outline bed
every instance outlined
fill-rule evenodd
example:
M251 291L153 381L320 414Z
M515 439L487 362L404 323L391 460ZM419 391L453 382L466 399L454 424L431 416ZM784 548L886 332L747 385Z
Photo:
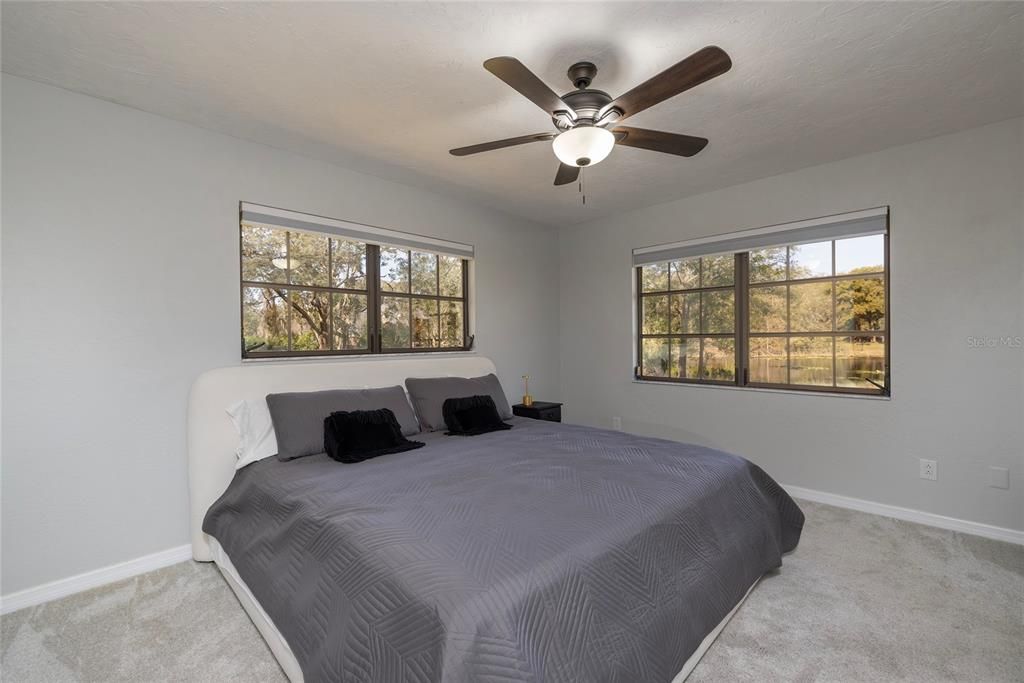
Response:
M321 455L283 463L271 457L234 472L236 434L223 409L231 402L275 392L395 385L412 376L479 376L495 370L488 358L471 355L232 367L205 373L193 387L188 414L193 557L216 563L291 681L682 681L763 574L775 568L798 541L804 517L787 494L758 467L736 456L691 445L590 428L514 418L513 429L469 438L433 433L416 435L425 447L346 466Z

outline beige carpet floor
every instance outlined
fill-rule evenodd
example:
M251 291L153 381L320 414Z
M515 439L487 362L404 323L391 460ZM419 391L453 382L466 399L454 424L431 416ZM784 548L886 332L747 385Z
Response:
M690 677L691 682L726 681L969 681L973 682L1024 681L1024 547L1007 544L812 503L801 503L808 517L800 547L785 558L783 569L761 581ZM189 562L5 616L0 624L0 673L4 682L73 681L284 681L283 673L214 566Z

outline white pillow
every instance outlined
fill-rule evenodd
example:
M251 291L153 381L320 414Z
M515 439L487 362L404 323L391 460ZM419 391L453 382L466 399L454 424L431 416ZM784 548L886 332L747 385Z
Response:
M243 400L231 405L227 410L239 434L240 439L236 454L239 458L236 464L236 470L259 460L276 455L278 451L278 447L270 413L265 399Z

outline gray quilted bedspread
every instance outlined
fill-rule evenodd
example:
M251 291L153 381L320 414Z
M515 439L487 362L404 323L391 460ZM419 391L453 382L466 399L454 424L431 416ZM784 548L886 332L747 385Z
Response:
M619 681L631 683L671 681L706 635L725 617L762 573L780 566L783 553L797 546L804 514L766 473L743 458L697 446L571 425L516 419L514 429L470 438L426 435L427 447L355 464L340 464L321 454L286 463L269 458L242 469L205 517L204 530L219 540L240 574L292 648L307 681L415 683L422 681Z

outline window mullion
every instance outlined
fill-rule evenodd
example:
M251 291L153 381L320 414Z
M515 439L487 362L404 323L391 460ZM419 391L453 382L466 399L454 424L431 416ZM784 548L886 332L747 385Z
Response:
M643 364L642 347L643 343L642 326L643 291L642 284L642 274L643 266L634 267L634 279L637 296L636 299L636 314L635 318L636 328L636 352L634 370L634 378L638 378L643 376Z
M436 297L435 302L436 307L435 322L435 338L434 340L436 348L441 348L441 301L440 297L441 293L440 288L440 255L434 255L435 263L435 293Z
M368 352L373 353L380 353L382 336L381 325L381 310L382 298L380 294L380 250L379 245L367 244L366 248L367 254L367 298L368 330L369 337L368 342Z
M334 323L334 294L326 292L327 304L328 349L333 351L335 346ZM334 285L333 270L333 263L334 239L327 237L328 256L327 263L327 284L329 287Z
M705 366L704 349L705 339L703 336L699 338L698 351L698 366L697 381L705 381L704 372Z
M890 315L890 236L888 232L883 236L883 291L885 299L884 313L885 319L885 333L884 374L883 379L886 396L891 394L891 337L890 333L892 323Z
M413 306L413 280L412 276L413 254L411 249L406 252L407 256L407 305L409 338L408 347L410 350L414 348L414 329Z
M700 289L698 297L699 301L698 332L701 336L705 334L705 326L704 321L706 312L705 308L704 275L705 257L698 258L698 275L697 284ZM705 364L704 349L704 336L698 337L698 365L696 381L700 382L704 382L704 368Z
M838 339L838 330L836 314L837 310L837 296L836 263L836 243L834 239L831 243L832 276L831 285L831 309L832 329L833 333L832 340L832 384L833 388L839 387L837 374L838 366L837 357L838 349L837 345Z
M409 350L415 348L414 341L414 334L415 336L414 328L413 305L413 298L411 295L407 297L408 312L409 330L410 337L408 345ZM410 278L410 293L411 291L411 276Z
M461 259L462 275L462 293L463 297L462 301L463 315L462 348L468 348L469 342L469 298L468 294L469 278L469 261Z
M291 264L292 260L290 242L290 232L285 232L285 260L286 280L288 287L284 290L285 296L285 308L287 312L286 322L287 328L288 351L293 351L292 308L290 300L291 296Z
M735 280L735 310L736 320L735 324L736 370L736 384L744 387L749 381L749 342L748 333L749 309L748 294L749 272L749 254L744 252L735 254L734 276Z

